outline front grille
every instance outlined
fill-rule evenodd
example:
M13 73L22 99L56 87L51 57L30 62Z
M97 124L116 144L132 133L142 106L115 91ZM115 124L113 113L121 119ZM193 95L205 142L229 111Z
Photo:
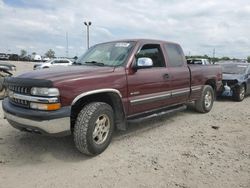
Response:
M10 98L10 101L11 103L21 107L29 108L30 104L30 102L25 100L18 99L14 98Z
M11 91L15 93L26 95L29 95L30 93L31 88L27 87L16 86L14 85L10 85L9 84L8 89ZM29 108L30 104L30 102L26 100L23 100L9 97L11 103L18 106L22 107Z
M237 84L237 80L224 80L222 81L224 86L225 84L226 86L226 82L228 86L235 86L233 85Z
M27 95L30 94L30 88L26 87L16 86L11 85L7 88L10 90L16 93L25 94Z

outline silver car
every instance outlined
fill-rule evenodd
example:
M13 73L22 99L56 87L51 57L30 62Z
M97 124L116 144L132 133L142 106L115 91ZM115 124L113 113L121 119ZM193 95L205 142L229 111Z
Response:
M33 67L34 70L41 69L49 68L53 67L62 66L69 66L73 64L73 62L67 59L53 59L46 62L42 63L36 63Z

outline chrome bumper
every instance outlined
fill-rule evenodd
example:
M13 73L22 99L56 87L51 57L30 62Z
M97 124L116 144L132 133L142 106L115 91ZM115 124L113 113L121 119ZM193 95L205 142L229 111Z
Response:
M23 131L25 131L48 135L56 135L61 136L59 135L65 136L63 135L68 135L71 133L70 130L70 117L59 118L57 119L47 120L37 121L19 117L6 112L4 112L4 115L7 120L13 127Z
M11 103L8 98L5 98L2 103L2 107L4 112L4 116L11 125L16 128L22 131L34 132L35 133L51 135L58 136L62 136L70 134L71 132L70 127L71 129L71 122L70 118L71 112L71 108L70 106L62 107L61 109L53 111L45 111L35 110L19 107L15 105L11 104Z

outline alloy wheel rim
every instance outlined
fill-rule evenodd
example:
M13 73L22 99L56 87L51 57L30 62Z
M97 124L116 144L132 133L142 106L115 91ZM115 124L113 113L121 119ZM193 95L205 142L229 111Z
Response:
M243 86L240 90L240 99L243 99L245 95L245 90Z
M95 127L93 133L93 135L92 135L94 143L99 145L104 143L107 139L110 129L110 120L108 116L104 114L100 115L97 119L95 123Z
M205 95L205 106L206 108L210 107L210 106L212 102L212 95L210 91L207 91Z

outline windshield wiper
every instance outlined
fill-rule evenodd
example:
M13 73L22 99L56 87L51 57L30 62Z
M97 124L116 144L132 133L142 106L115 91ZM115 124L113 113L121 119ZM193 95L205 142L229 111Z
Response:
M90 61L88 62L84 62L87 64L93 64L99 66L104 66L105 64L100 62L94 61Z
M236 74L238 73L230 72L223 72L223 74Z
M73 62L73 65L83 65L81 63L77 62Z

